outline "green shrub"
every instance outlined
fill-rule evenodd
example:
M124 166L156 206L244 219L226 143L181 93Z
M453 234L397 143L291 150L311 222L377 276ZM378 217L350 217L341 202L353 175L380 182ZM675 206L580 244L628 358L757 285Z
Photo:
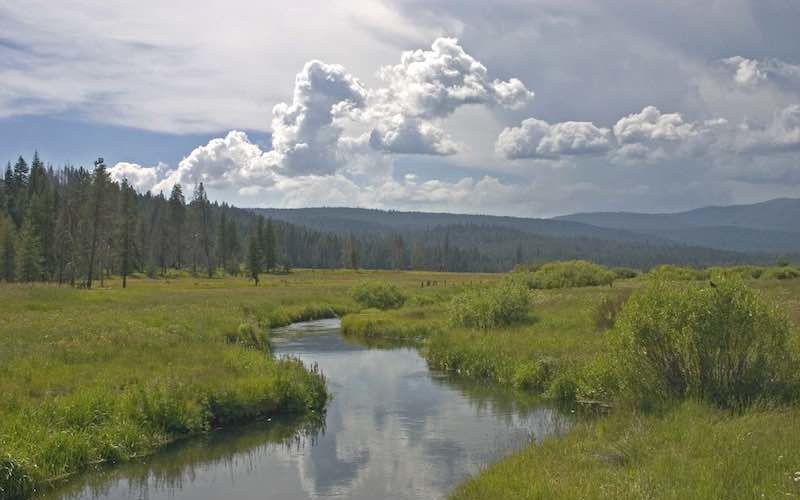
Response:
M534 271L523 275L523 279L529 288L536 289L546 289L609 285L614 281L614 273L602 266L583 260L574 260L570 261L560 261L543 264Z
M766 304L757 293L745 286L741 280L722 279L713 287L695 285L683 286L656 280L648 288L632 297L624 307L611 334L612 361L619 371L623 391L644 407L659 406L672 400L695 398L707 400L723 407L741 406L757 399L782 395L791 383L796 364L791 351L792 334L787 318L776 309Z
M512 378L512 384L517 388L538 393L544 392L557 372L557 361L553 358L548 357L535 361L530 361L519 364L515 369Z
M797 268L785 266L780 266L778 267L772 267L765 270L762 276L765 279L777 279L781 280L788 279L795 279L800 277L800 272Z
M614 275L614 279L631 279L637 277L639 273L635 270L630 268L622 267L611 268L611 271Z
M356 338L385 339L391 339L398 342L407 341L416 341L429 337L437 328L437 323L431 322L421 322L409 321L395 316L387 317L385 313L372 310L367 312L349 314L342 318L341 329L343 335Z
M613 327L620 312L630 296L630 290L625 292L612 295L604 295L593 311L595 328L601 331L607 330Z
M578 388L578 384L573 373L566 371L561 371L554 379L551 383L547 391L546 396L550 399L566 403L575 401L576 399Z
M659 280L670 281L698 281L707 280L711 277L708 269L699 269L669 265L659 265L649 271L648 275L652 278Z
M365 281L354 287L351 291L351 297L359 304L364 307L382 309L392 309L401 307L405 302L406 298L395 285L387 282L373 282Z
M268 336L265 330L256 325L251 322L242 322L235 331L226 333L225 338L226 342L232 344L238 344L244 347L262 350L269 350L269 345Z
M347 308L325 304L317 304L313 303L300 306L282 306L262 311L257 311L255 315L259 323L265 325L270 328L276 328L288 325L292 323L321 319L325 319L338 317L348 312Z
M711 278L715 279L735 277L742 279L757 279L761 277L764 271L763 267L747 265L740 265L742 266L722 267L713 267L708 269Z
M525 286L514 280L506 280L495 286L484 288L472 288L453 298L449 306L448 315L448 321L451 326L486 329L504 326L523 319L526 317L530 300L529 293Z

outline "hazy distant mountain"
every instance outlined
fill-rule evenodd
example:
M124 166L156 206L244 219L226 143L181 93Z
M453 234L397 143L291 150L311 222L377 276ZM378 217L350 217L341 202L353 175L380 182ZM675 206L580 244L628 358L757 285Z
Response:
M705 248L699 244L689 244L672 240L673 235L660 235L615 228L606 228L564 219L542 219L441 213L407 212L352 208L321 208L277 209L269 208L251 210L271 218L326 233L351 234L367 238L389 239L400 234L410 248L416 244L443 248L447 246L458 249L469 262L459 267L465 269L478 262L485 270L508 270L520 258L527 262L582 258L614 266L627 266L645 269L660 263L698 265L730 264L750 262L764 263L774 261L774 255L767 253L745 253L722 249Z
M785 253L800 254L800 199L789 199L783 198L749 205L718 206L701 208L685 212L664 214L651 214L624 212L579 213L555 218L555 220L577 222L609 229L621 229L654 236L688 244L735 251Z
M253 211L275 219L306 226L312 229L323 231L363 233L390 233L425 230L439 226L458 225L487 226L507 228L530 234L554 237L577 237L596 238L615 241L664 242L663 238L646 235L623 229L599 227L579 222L563 220L442 213L391 211L372 209L330 207L282 209L275 208L253 209Z

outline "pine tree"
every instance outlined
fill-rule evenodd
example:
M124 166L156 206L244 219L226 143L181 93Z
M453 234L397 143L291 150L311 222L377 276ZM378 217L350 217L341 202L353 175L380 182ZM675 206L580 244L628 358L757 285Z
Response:
M263 260L261 252L259 239L257 233L250 235L248 243L247 262L247 267L250 278L254 280L255 287L259 285L259 275L261 271L262 261Z
M136 199L135 191L129 184L127 179L123 179L120 188L117 215L118 219L116 224L118 232L116 240L117 242L117 250L120 261L120 273L122 277L122 287L126 289L127 283L127 277L132 270L133 266L134 247L136 226L137 222Z
M201 181L195 190L192 203L195 214L195 220L197 227L197 245L199 249L204 255L207 267L207 274L210 279L213 275L213 264L211 252L211 223L210 204L207 197L203 183Z
M17 228L20 228L22 224L27 201L28 181L28 165L22 156L20 156L14 166L10 184L8 184L8 177L6 177L6 182L9 189L7 189L7 201L8 211Z
M276 239L275 230L271 218L268 218L266 222L266 228L264 232L264 241L263 245L265 268L268 273L276 269Z
M7 162L7 165L3 181L4 200L4 204L0 208L3 208L10 212L11 209L10 199L11 201L14 188L14 177L12 167L10 162Z
M227 236L226 244L227 246L227 252L229 263L228 272L233 275L238 275L240 271L239 266L239 260L238 256L241 250L240 246L239 233L236 221L231 217L228 222L228 227L226 232Z
M95 162L95 169L93 174L92 183L88 214L90 218L89 223L89 242L87 268L87 279L86 284L87 288L91 289L94 275L94 271L99 245L106 227L107 211L107 194L110 178L105 164L103 158L99 158Z
M180 184L175 184L172 189L169 200L169 217L172 235L171 237L174 253L174 259L173 263L174 267L180 269L183 265L183 236L186 214L185 199Z
M38 281L42 279L41 244L33 226L30 221L26 221L21 229L18 240L16 251L16 269L15 276L18 281L27 282Z
M220 215L217 234L218 238L217 247L217 252L219 260L219 266L224 270L228 270L228 249L229 245L228 240L228 228L229 230L227 215L227 206L223 204Z
M0 215L0 277L7 282L11 282L15 280L15 273L16 269L15 258L15 245L16 235L13 223L10 219L4 216Z
M403 240L400 235L395 235L392 239L391 243L392 247L391 261L393 269L400 269L404 267L405 259L405 245Z

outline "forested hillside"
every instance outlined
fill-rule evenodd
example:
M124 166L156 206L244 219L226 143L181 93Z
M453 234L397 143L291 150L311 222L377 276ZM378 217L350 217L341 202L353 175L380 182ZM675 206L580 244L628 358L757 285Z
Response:
M509 269L519 262L542 262L551 260L581 258L593 260L606 265L627 266L645 269L661 263L708 265L744 263L773 263L776 257L772 252L753 252L748 254L730 249L710 249L698 244L678 242L656 235L639 233L617 228L604 228L573 221L462 214L390 211L357 208L320 207L292 209L252 209L256 213L279 220L319 230L355 235L356 239L373 239L382 235L384 239L401 239L405 244L406 264L415 267L422 261L425 269L453 269L463 271L500 271ZM445 247L452 253L445 266L440 255ZM423 254L421 259L413 256Z
M507 271L518 263L583 258L606 264L644 269L663 263L699 265L772 262L770 254L746 254L671 243L664 239L617 229L606 229L576 222L485 216L400 212L339 208L246 210L210 201L202 182L186 193L181 185L174 186L169 194L138 193L125 181L114 183L102 158L91 169L68 166L57 168L45 164L35 153L30 164L22 157L8 164L0 186L0 279L7 281L50 281L88 288L112 274L126 277L132 274L168 277L178 271L207 275L282 272L292 267L414 269L450 271Z
M781 198L748 205L716 206L700 208L684 212L655 214L624 212L609 212L579 213L556 218L557 221L583 223L610 230L623 229L687 244L737 251L800 255L800 199Z

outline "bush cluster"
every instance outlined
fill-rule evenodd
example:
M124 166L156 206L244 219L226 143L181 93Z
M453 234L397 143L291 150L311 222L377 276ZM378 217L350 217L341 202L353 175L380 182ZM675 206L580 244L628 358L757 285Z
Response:
M395 309L400 307L405 303L406 299L405 295L393 284L386 282L373 282L365 281L355 286L351 291L351 297L359 304L364 307L382 309Z
M710 279L712 273L707 269L699 269L665 264L657 266L650 270L648 274L653 279L665 281L700 281Z
M645 407L657 407L669 401L690 398L706 400L723 407L738 407L762 398L781 397L792 383L797 366L793 358L791 331L787 318L775 308L767 305L757 293L736 279L721 279L714 287L695 285L683 286L656 280L647 288L630 299L621 312L611 336L611 364L618 370L621 391Z
M517 273L516 279L522 279L530 289L548 289L608 285L614 281L615 273L600 265L583 260L572 260L570 261L557 261L544 264L529 272Z
M615 324L618 316L630 296L629 290L624 292L611 295L604 295L593 311L594 323L597 330L603 331L612 328Z
M668 281L699 281L729 278L750 279L794 279L800 277L800 269L788 265L767 267L747 265L724 267L712 267L703 269L668 265L660 265L650 270L648 274L651 278Z
M471 288L453 298L449 306L448 315L448 321L451 326L485 329L500 327L522 320L526 317L530 300L529 293L525 286L514 280L506 280L495 286L483 288Z
M242 345L242 347L268 351L270 349L268 337L266 330L251 322L244 322L239 325L237 329L233 331L226 332L225 337L225 343Z

